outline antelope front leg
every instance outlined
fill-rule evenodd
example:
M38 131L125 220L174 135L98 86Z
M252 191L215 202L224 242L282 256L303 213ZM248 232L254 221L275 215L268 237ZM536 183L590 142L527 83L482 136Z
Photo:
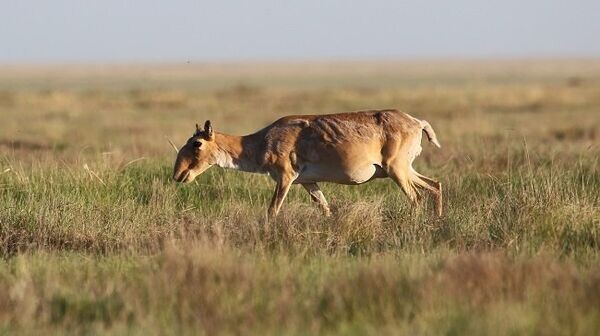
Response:
M291 186L293 181L293 177L289 175L284 175L277 181L277 185L268 211L268 217L269 219L273 218L277 215L286 196Z

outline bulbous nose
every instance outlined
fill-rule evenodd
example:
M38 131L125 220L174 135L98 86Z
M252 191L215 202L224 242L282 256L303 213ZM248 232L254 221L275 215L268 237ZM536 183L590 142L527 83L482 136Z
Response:
M181 179L188 170L182 161L183 161L181 155L182 152L180 151L175 161L175 163L173 169L173 173L172 178L177 182L181 182Z
M190 174L190 170L186 170L177 175L177 172L174 173L173 178L176 182L185 182L188 178Z

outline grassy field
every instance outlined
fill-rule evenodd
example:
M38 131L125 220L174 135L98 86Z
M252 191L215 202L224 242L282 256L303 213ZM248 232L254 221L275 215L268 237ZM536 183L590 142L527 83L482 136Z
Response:
M594 335L600 328L600 60L526 60L514 61L251 64L68 66L0 66L0 333L224 334L485 334ZM167 139L180 145L192 134L195 124L210 118L216 131L234 134L249 134L282 115L325 113L386 107L398 108L432 123L442 144L442 150L426 143L416 169L444 183L445 215L436 219L429 203L423 212L415 212L392 180L379 180L360 186L322 185L334 215L324 219L301 187L294 186L277 220L266 223L264 217L275 184L266 177L213 168L189 185L176 185L170 178L175 155Z

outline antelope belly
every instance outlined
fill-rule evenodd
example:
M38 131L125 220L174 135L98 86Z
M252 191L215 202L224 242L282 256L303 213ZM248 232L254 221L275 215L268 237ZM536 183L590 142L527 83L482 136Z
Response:
M379 175L376 164L369 164L358 167L347 168L308 164L301 171L296 181L298 183L330 182L344 184L360 184L366 182Z

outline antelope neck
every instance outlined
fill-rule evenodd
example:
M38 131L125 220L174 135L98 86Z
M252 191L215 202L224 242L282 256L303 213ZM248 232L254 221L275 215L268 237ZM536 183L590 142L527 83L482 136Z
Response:
M255 156L256 152L255 149L257 145L255 135L239 136L215 133L215 141L218 149L215 158L215 164L222 168L226 168L249 172L261 172Z

